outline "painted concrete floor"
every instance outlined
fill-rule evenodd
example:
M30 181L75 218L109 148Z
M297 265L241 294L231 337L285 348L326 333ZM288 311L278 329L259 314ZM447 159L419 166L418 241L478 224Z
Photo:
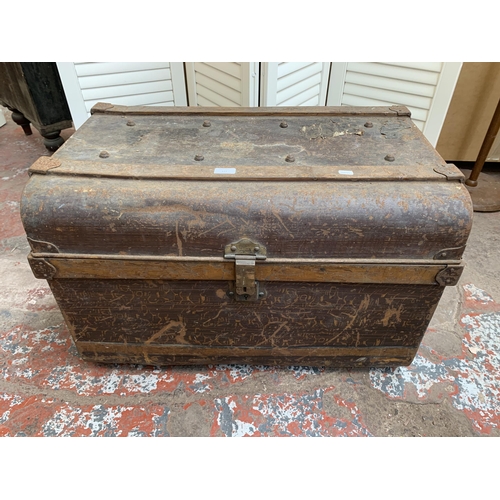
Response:
M467 266L457 287L447 288L413 364L409 367L392 369L337 370L292 366L285 368L240 365L199 367L146 367L134 365L98 365L80 360L46 281L34 279L26 259L29 249L19 215L19 202L22 190L28 179L27 169L40 156L49 154L36 130L28 137L13 123L7 110L1 108L8 122L0 130L0 436L500 436L500 258L500 213L477 213L465 257ZM69 130L62 133L66 139L73 132Z

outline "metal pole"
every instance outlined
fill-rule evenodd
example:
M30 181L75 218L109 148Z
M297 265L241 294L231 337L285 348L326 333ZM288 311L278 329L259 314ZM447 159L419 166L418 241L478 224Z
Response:
M477 158L469 178L465 182L466 185L474 187L478 184L477 180L486 160L488 154L500 128L500 99L499 101L487 132Z

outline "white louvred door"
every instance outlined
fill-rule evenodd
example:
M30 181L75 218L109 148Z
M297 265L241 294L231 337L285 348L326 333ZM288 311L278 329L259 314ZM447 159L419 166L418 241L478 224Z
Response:
M255 62L185 62L189 104L189 106L219 106L223 107L244 106L258 106L259 63Z
M327 105L380 106L395 105L406 105L411 112L412 119L431 143L435 146L437 142L461 68L461 63L427 62L413 62L369 63L357 62L355 63L332 63L328 94Z
M330 63L324 62L270 62L261 64L261 89L260 106L310 106L325 105L327 92Z
M90 110L96 102L107 102L119 105L187 105L183 64L170 62L77 62L75 63L57 63L61 78L76 129L90 116Z

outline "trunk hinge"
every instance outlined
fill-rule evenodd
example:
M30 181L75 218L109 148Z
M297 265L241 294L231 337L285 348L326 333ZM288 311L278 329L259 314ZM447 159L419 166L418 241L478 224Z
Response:
M256 301L265 296L265 292L256 280L255 268L257 260L266 260L266 248L262 245L245 238L225 246L224 258L235 260L235 282L230 285L230 290L227 294L233 297L237 301L248 301L246 302Z

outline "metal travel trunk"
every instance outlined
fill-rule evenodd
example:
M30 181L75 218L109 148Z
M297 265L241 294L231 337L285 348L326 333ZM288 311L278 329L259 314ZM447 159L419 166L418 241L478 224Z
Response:
M100 103L94 107L92 117L51 157L42 157L32 166L22 202L22 218L32 251L28 259L36 278L47 279L82 358L99 362L138 363L151 365L236 363L325 366L391 366L411 364L445 286L455 286L463 268L461 259L471 227L472 206L459 169L445 163L413 123L405 107L206 108L126 107Z

